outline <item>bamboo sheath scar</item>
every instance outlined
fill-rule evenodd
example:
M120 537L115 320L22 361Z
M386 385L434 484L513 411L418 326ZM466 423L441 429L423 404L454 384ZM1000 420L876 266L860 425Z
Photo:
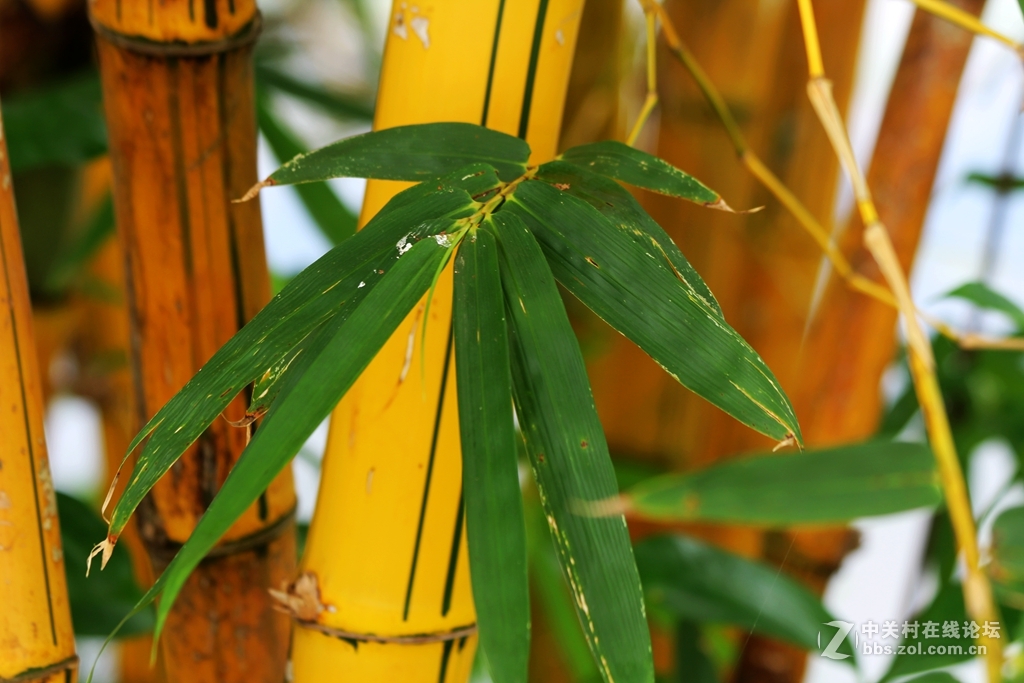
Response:
M342 679L355 683L385 681L455 683L467 680L477 643L463 512L460 446L451 331L451 268L442 275L430 308L422 369L419 330L424 309L422 302L402 324L333 414L318 503L302 564L303 571L315 578L324 611L295 629L293 659L295 681L303 683ZM438 121L461 121L481 124L527 139L533 150L532 164L554 156L583 0L439 0L429 4L395 1L390 19L375 119L375 128ZM370 181L361 218L365 224L403 184Z
M158 3L94 0L89 7L96 30L113 169L115 214L124 253L137 430L199 370L203 363L269 300L269 288L258 203L231 204L256 181L256 143L251 52L260 18L252 0L168 0ZM293 575L295 562L294 491L287 469L228 532L221 544L191 577L169 618L160 646L164 670L170 683L280 682L285 674L289 621L274 610L267 590ZM138 509L139 532L155 571L160 572L187 538L247 443L247 431L228 424L243 417L246 401L240 396L182 457Z
M3 129L0 122L0 683L74 683L78 667L68 598L55 492L50 474L43 428L43 395L32 331L32 314Z

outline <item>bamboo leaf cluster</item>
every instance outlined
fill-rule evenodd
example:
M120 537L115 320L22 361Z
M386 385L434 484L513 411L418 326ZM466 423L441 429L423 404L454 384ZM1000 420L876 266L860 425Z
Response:
M619 182L716 208L728 208L717 193L660 159L613 141L580 146L537 168L528 164L530 149L523 140L471 124L444 123L402 127L352 137L291 160L254 189L352 176L418 182L393 198L367 225L293 279L258 315L215 354L189 383L150 420L129 447L139 455L126 487L111 513L108 537L98 548L107 557L133 511L155 484L239 392L252 388L246 424L259 420L254 436L190 538L136 609L163 595L155 614L157 637L186 578L241 513L256 500L366 368L383 344L432 289L443 268L454 259L452 342L455 351L470 562L481 641L496 681L526 679L530 625L526 527L519 480L516 417L533 471L544 516L586 640L604 680L651 681L653 673L643 591L621 505L668 518L695 518L780 524L843 519L938 503L934 469L923 447L866 445L845 451L759 459L688 479L654 479L622 498L581 355L559 292L560 285L651 356L676 380L741 422L778 441L800 445L800 430L790 402L759 355L729 326L709 289L673 242ZM640 557L718 555L679 540L645 546ZM805 645L808 620L797 626L780 619L772 632ZM736 604L726 619L744 624L747 607ZM793 508L793 496L829 484ZM808 598L791 591L790 603L810 609Z

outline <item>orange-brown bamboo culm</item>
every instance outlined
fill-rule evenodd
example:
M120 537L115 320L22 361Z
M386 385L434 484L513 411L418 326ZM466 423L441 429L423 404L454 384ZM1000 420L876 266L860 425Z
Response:
M77 678L78 662L72 628L56 502L43 431L43 397L32 333L32 317L3 128L0 122L0 406L0 530L0 648L0 681L24 683L73 683Z
M270 299L258 203L232 204L256 179L256 143L251 52L261 21L254 2L166 2L156 6L100 0L89 5L96 30L114 176L115 215L125 254L127 298L131 329L136 430L164 404L239 327ZM295 562L294 494L287 470L243 517L190 580L169 619L159 650L168 682L282 681L288 645L288 620L274 610L267 590L292 575ZM232 427L246 412L242 399L234 401L221 419L212 425L140 508L139 529L155 571L160 572L189 534L247 442L249 428Z

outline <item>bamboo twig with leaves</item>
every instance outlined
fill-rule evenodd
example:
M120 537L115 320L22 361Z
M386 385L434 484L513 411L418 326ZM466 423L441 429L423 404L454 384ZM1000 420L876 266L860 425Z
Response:
M529 148L521 140L467 124L435 124L394 128L345 140L291 161L272 175L261 186L319 181L332 177L368 175L382 179L429 180L400 193L361 231L294 279L262 312L211 359L204 370L154 417L131 446L145 440L128 486L112 512L109 541L113 542L143 496L242 387L255 380L263 423L184 547L140 604L164 592L157 611L157 635L188 574L220 536L289 460L429 287L440 263L457 246L461 251L492 235L497 241L511 356L494 355L490 342L500 330L455 331L456 358L472 358L477 343L492 363L511 362L512 388L544 503L592 650L608 680L649 680L649 644L623 517L580 514L580 505L614 498L617 488L582 366L553 278L648 352L679 381L755 429L780 441L801 441L790 405L766 366L722 318L714 297L672 242L617 181L714 207L722 200L716 193L661 160L616 142L595 143L571 149L552 162L528 169ZM493 457L473 432L480 421L505 424L509 402L487 401L498 412L460 421L466 458ZM493 518L477 513L466 521L484 531L483 538L503 537L502 526L518 523L504 512ZM514 578L503 573L486 578L493 591L515 590ZM482 630L502 622L501 613L478 612ZM464 290L456 270L456 310ZM318 621L327 611L314 609L307 617ZM470 553L481 552L470 535Z

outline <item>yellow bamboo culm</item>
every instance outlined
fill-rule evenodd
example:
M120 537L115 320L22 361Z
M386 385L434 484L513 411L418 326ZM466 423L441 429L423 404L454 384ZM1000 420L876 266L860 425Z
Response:
M67 590L55 492L50 474L43 429L43 400L32 330L32 316L5 142L0 122L0 407L0 522L0 681L24 683L74 683L78 667Z
M342 679L352 683L387 681L453 683L467 680L477 644L461 495L462 487L457 404L450 334L452 280L450 267L442 276L430 307L424 350L420 348L423 303L413 311L334 412L317 507L302 564L302 575L291 590L315 598L312 611L295 627L292 660L297 683ZM416 123L454 121L477 123L528 139L535 163L554 157L582 5L578 0L440 0L428 6L396 1L390 18L375 120L376 129ZM368 221L404 184L370 181L361 218Z

